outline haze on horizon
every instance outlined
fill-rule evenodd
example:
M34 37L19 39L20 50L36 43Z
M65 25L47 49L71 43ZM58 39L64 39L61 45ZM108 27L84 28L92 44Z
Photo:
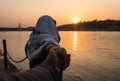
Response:
M0 0L0 27L11 27L15 25L17 25L17 23L22 23L29 26L35 26L36 22L40 16L45 15L49 15L53 17L57 22L57 25L68 24L68 23L72 23L72 19L76 17L80 19L80 21L88 21L96 19L100 20L111 19L120 20L120 9L119 11L120 5L120 0Z

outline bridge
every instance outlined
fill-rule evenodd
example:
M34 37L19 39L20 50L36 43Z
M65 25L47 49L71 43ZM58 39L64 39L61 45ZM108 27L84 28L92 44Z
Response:
M33 27L22 23L18 23L16 24L11 24L9 27L22 28Z

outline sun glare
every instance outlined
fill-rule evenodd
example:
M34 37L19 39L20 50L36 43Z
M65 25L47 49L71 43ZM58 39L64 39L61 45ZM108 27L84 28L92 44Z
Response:
M74 22L75 24L80 22L80 19L78 18L73 18L72 20L73 24Z

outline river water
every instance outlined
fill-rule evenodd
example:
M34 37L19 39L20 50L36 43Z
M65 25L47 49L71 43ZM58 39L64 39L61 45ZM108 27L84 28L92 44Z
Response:
M60 32L61 40L60 44L62 48L63 47L67 49L68 53L72 54L71 55L71 64L69 68L68 67L64 73L64 75L63 80L66 81L120 81L120 32L101 32L83 31L79 31L75 32L71 31L62 31ZM0 48L2 48L2 40L5 39L7 40L7 47L8 51L12 57L16 60L20 60L25 57L24 46L25 48L26 41L28 40L30 32L26 32L26 31L24 32L0 32ZM27 60L19 64L14 63L19 69L24 70L29 69L29 61Z

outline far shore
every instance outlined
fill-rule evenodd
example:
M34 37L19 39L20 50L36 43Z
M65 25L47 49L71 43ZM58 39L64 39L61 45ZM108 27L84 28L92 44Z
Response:
M30 27L26 28L2 28L4 27L0 28L0 31L33 31L34 29L34 27L28 28ZM59 29L58 27L58 31L118 31L119 33L120 30L107 30L95 29L81 29L77 30L76 28L76 30L72 29Z

